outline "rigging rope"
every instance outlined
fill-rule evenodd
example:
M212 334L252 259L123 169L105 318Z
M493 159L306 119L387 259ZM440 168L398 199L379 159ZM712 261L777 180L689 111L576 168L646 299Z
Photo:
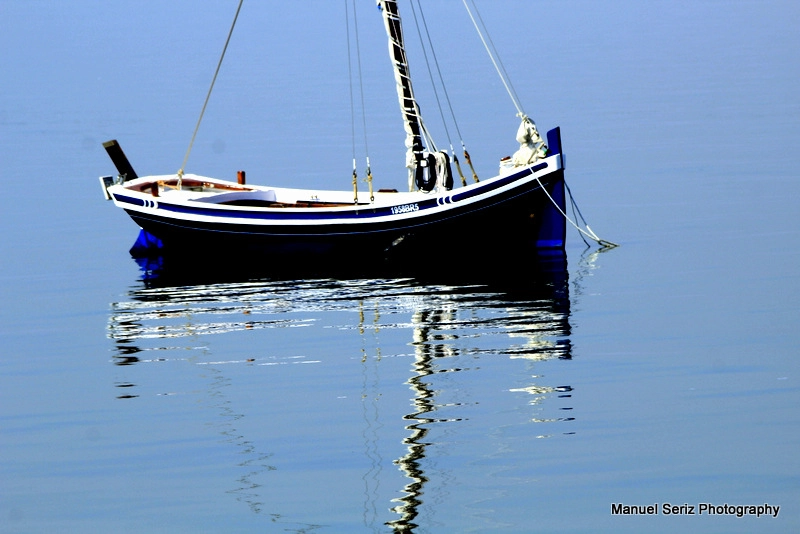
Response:
M533 124L522 109L518 96L511 83L507 72L492 41L485 24L478 10L474 0L470 0L484 31L482 32L466 0L462 1L498 74L517 111L517 116L521 118L524 125L526 121ZM579 210L569 187L563 182L569 195L573 209L573 213L577 212L585 228L581 228L577 223L572 220L552 197L538 177L534 177L557 211L580 233L583 240L588 245L583 236L585 235L603 247L608 248L618 247L618 244L602 239L596 235L589 226ZM543 140L541 146L545 146ZM486 32L486 38L483 37Z
M353 167L352 176L352 181L354 196L354 203L358 203L357 184L357 162L356 153L355 130L355 108L353 94L353 87L352 64L351 54L350 33L349 19L348 2L345 0L345 15L347 42L347 51L348 67L351 116L351 128L352 158Z
M198 131L206 108L224 57L242 6L243 0L240 0L230 29L223 49L210 86L204 103L190 142L181 167L178 172L178 188L180 189L182 185L182 178L184 174L184 170L194 143Z
M491 49L484 36L484 32L482 32L474 16L467 3L467 0L462 0L465 7L494 66L506 90L515 106L519 117L525 116L515 92L512 87L506 71L501 62L487 31L476 5L472 1L473 8L477 14L491 44Z
M439 110L443 125L450 146L452 147L452 143L446 121L444 115L443 110L436 86L428 57L427 51L420 27L419 22L413 0L410 3L410 4L422 51L431 82L435 99ZM428 40L433 55L433 47L428 34ZM424 18L420 6L420 16Z
M360 44L357 19L356 4L354 0L353 5L353 11L354 25L356 44L356 50L361 107L362 123L362 129L364 137L364 142L365 152L367 181L370 195L370 202L374 201L371 167L370 162L366 117L366 110L364 98L363 79L360 50Z
M363 77L361 64L360 45L357 18L356 2L354 0L353 5L353 22L358 76L361 107L362 128L364 139L364 145L366 164L366 178L365 180L368 184L370 196L370 202L374 201L372 178L366 120L366 111L364 98ZM357 203L357 181L356 158L355 133L355 107L353 93L353 81L351 51L349 18L349 14L347 6L347 0L345 0L348 56L348 70L350 82L351 121L353 152L353 172L355 203Z
M475 183L479 181L471 162L459 127L439 64L424 14L420 0L417 0L418 7L427 39L445 99L466 159L470 165ZM452 155L463 186L466 186L466 180L463 174L459 161L452 143L434 80L434 76L431 70L419 25L416 12L413 1L411 3L412 11L422 47L423 52L436 99L445 130Z

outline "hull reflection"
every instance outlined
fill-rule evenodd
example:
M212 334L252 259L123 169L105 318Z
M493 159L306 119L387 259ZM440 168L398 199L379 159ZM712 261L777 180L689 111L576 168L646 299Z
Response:
M532 366L543 360L572 359L570 316L570 289L565 255L533 257L526 253L510 258L469 259L455 276L421 265L375 263L357 268L335 264L241 267L242 263L231 263L235 268L208 264L190 271L179 258L152 259L142 265L142 280L119 301L111 304L107 335L115 342L114 363L120 366L140 365L163 360L155 355L175 348L207 350L199 340L208 335L224 335L239 331L279 328L302 328L313 326L316 314L359 311L357 323L349 325L363 338L368 331L379 341L384 329L407 329L413 360L406 385L411 389L410 409L404 416L406 436L401 442L406 453L393 461L407 480L392 503L378 504L382 459L378 444L382 425L377 423L378 403L364 404L365 450L368 465L363 476L365 486L364 525L375 527L376 520L397 532L414 530L431 488L431 430L439 425L458 426L463 420L458 414L459 402L443 398L436 381L467 370L458 361L495 355L510 359L526 359ZM224 396L228 383L217 364L274 365L313 362L307 356L267 360L205 362L216 376L209 395L215 399L216 413L225 417L220 433L247 458L237 467L247 470L228 493L245 502L255 514L267 507L258 479L280 468L280 461L240 434L235 425L245 415L234 410ZM568 385L531 383L523 387L506 387L509 393L530 395L529 404L536 405L551 397L568 398L573 388ZM120 399L136 399L137 385L122 379ZM460 341L492 335L507 340L497 346ZM362 346L362 362L378 367L382 357L378 348L373 358ZM548 424L573 418L530 418L531 422ZM379 398L381 390L367 391L366 377L362 397ZM387 521L385 509L387 504L395 518Z
M255 255L227 255L222 258L204 255L167 254L156 256L134 258L142 273L141 279L147 287L161 287L238 282L257 280L287 280L334 279L341 280L403 278L413 278L419 283L436 283L454 285L482 284L513 293L528 293L548 287L554 290L566 285L567 269L566 253L562 250L540 250L521 243L511 246L495 246L490 243L481 243L469 254L445 245L433 249L392 255L377 254L309 256L298 255L288 256L277 261L273 258Z

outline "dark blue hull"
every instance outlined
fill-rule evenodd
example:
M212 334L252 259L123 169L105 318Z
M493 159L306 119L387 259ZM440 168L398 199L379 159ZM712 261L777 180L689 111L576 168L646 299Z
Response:
M482 243L517 242L543 249L563 249L567 222L552 202L557 202L563 210L564 202L563 170L548 175L542 182L547 191L546 195L538 182L532 181L528 189L517 188L444 213L434 213L407 221L371 222L369 206L360 211L365 219L357 224L329 223L324 220L302 225L269 225L248 224L246 219L237 224L182 219L126 209L131 218L147 233L132 252L137 255L150 253L155 248L200 253L234 251L242 253L272 254L289 253L323 253L357 251L386 251L398 246L441 247L453 245L479 248Z
M381 202L331 205L316 200L282 204L265 198L265 188L250 191L244 205L241 191L233 193L236 203L222 201L226 195L216 195L209 201L201 201L203 197L192 197L191 186L185 196L145 194L148 187L155 187L158 177L111 188L114 200L143 230L131 253L138 256L175 252L197 255L222 254L272 255L276 254L365 253L453 249L482 250L490 244L505 246L519 244L539 250L564 250L566 230L564 170L559 128L548 131L549 157L532 165L483 182L437 194L383 196Z

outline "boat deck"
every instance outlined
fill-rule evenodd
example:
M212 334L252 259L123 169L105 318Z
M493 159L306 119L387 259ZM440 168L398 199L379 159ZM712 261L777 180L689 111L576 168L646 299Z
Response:
M319 191L277 188L265 186L252 186L194 176L183 178L180 182L176 176L150 176L140 178L124 185L125 189L159 198L208 203L227 206L266 208L330 208L374 205L374 201L370 202L362 200L354 203L351 191ZM374 193L374 197L383 197L392 196L394 201L400 195L396 189L382 189Z

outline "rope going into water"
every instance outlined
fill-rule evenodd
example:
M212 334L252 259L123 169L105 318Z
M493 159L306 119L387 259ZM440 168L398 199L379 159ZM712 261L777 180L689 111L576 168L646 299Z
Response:
M208 103L217 77L219 72L229 43L244 0L240 0L230 29L210 86L202 108L189 145L182 164L178 172L178 187L180 188L182 184L182 178L184 174L184 170L190 154L198 131L205 111Z
M462 0L472 22L508 94L517 110L517 115L525 121L528 117L523 111L516 92L511 84L508 74L496 50L486 27L474 1L470 0L480 22L479 26L466 0ZM585 228L581 228L577 223L572 220L552 197L539 178L535 177L540 186L556 209L581 235L582 239L584 235L606 249L620 246L618 244L602 239L595 234L586 222L579 210L569 187L564 183L573 208L579 214ZM483 33L480 26L484 28ZM483 37L486 32L486 38Z
M577 230L582 234L588 237L603 247L608 248L614 248L619 246L618 244L599 238L584 221L586 231L572 220L552 197L538 176L533 176L553 205L564 218ZM574 205L571 192L567 186L567 190Z

